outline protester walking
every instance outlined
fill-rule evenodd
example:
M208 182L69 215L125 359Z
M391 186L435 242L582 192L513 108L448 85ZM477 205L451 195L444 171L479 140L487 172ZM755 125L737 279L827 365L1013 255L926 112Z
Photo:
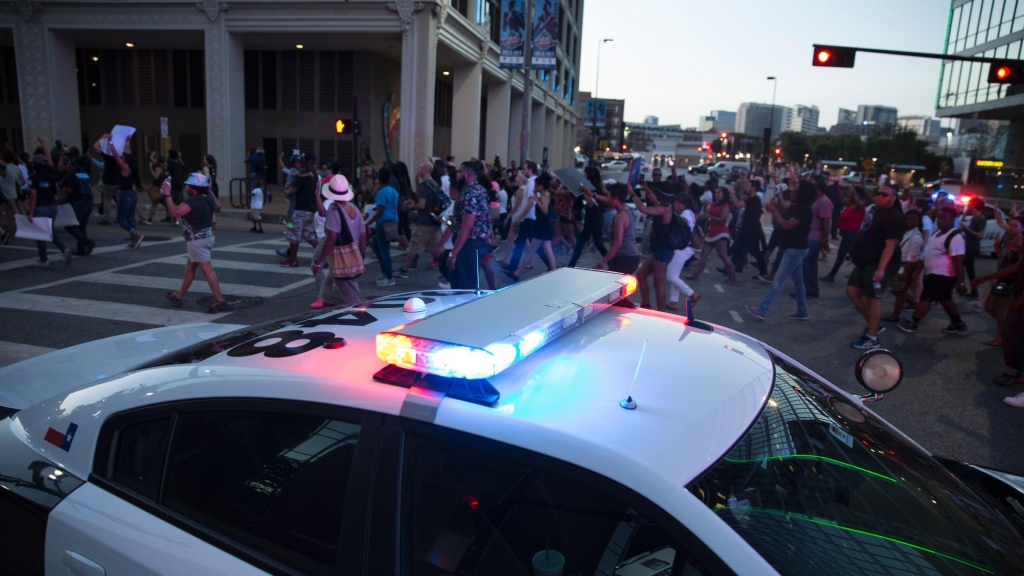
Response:
M408 207L416 211L416 219L409 247L406 252L405 263L396 274L400 277L408 277L409 271L417 269L418 259L425 251L433 254L441 238L440 223L440 215L448 205L447 198L441 191L439 183L433 179L434 165L428 162L420 165L417 170L416 176L418 183L416 194L417 198L415 202L408 200Z
M455 239L451 253L448 258L448 266L452 270L450 277L452 289L479 289L479 264L489 252L492 229L487 190L479 184L477 168L472 162L463 162L457 173L457 181L453 184L459 191L459 198L455 205L452 228Z
M287 193L291 199L290 204L293 208L290 218L291 226L286 228L284 234L289 244L286 259L280 263L282 267L298 267L298 250L301 243L306 242L314 248L318 245L315 229L315 215L317 211L317 195L319 191L319 179L315 172L315 157L307 157L304 162L301 171L292 180L292 186L288 189Z
M1021 261L1022 257L1022 244L1024 244L1024 219L1017 217L1006 223L1006 234L1001 237L997 237L994 246L997 257L996 273L977 278L970 283L975 290L986 282L995 280L989 289L984 300L984 310L996 320L997 328L996 338L982 343L991 346L1001 346L1003 341L1003 325L1012 299L1011 282L1005 279L997 280L997 274Z
M324 249L313 262L312 271L315 277L319 275L326 260L330 259L329 272L320 286L318 302L323 306L329 306L358 303L362 300L357 280L365 270L363 259L367 244L367 237L365 225L361 212L352 202L355 196L346 177L336 173L322 189L321 194L331 202L330 206L326 211Z
M215 198L219 199L219 187L217 181L217 163L214 156L207 154L203 160L203 173L207 178L210 184L210 191ZM212 227L215 231L217 227L216 215L214 215L212 223Z
M163 196L161 191L164 181L168 176L166 159L162 156L158 156L155 152L151 152L149 160L149 174L152 180L152 185L146 188L146 191L150 201L150 208L147 217L140 222L145 225L152 225L154 219L158 208L162 203Z
M819 256L828 252L833 212L833 204L826 193L826 186L820 182L816 187L816 197L811 207L812 215L811 227L808 237L808 253L803 262L804 283L808 298L820 298L819 283L818 270Z
M142 185L139 179L137 162L131 152L130 139L126 139L124 147L124 155L120 154L112 141L110 145L110 149L116 162L120 169L117 202L117 223L130 234L131 238L128 248L137 249L141 244L144 238L137 230L135 225L136 209L138 201L136 187ZM109 134L104 137L109 141Z
M250 231L263 234L264 232L262 225L262 212L264 201L264 192L262 186L262 179L258 176L252 178L251 182L252 188L250 194L250 205L251 215L253 222L253 226Z
M33 172L29 177L28 186L29 192L27 218L30 223L34 223L34 218L47 218L54 219L57 214L57 189L56 172L52 164L52 160L48 154L37 154L32 158ZM65 265L70 265L72 261L72 253L53 230L52 237L52 242L62 255ZM42 267L49 266L47 251L47 243L43 241L36 241L39 258L35 265Z
M851 192L844 196L844 206L838 218L837 228L840 240L840 244L837 250L836 259L831 269L825 276L818 279L827 282L834 282L836 277L849 254L851 248L865 218L864 204L858 194Z
M523 167L523 174L526 179L522 186L523 190L522 200L519 205L519 216L514 218L514 225L518 225L518 230L506 270L514 272L519 269L519 265L528 243L534 237L534 229L537 225L535 185L537 179L538 169L536 162L527 160Z
M112 220L116 220L117 210L115 202L120 190L121 178L121 167L112 154L103 151L103 146L105 142L111 152L115 149L110 141L110 135L106 134L93 144L93 149L102 159L104 165L101 171L100 182L98 186L100 194L100 204L99 211L102 216L99 225L110 225Z
M615 212L611 225L612 237L608 251L601 260L595 266L596 270L606 267L611 271L626 274L634 274L641 263L641 254L635 240L634 231L636 223L636 216L626 204L630 199L630 193L625 185L619 184L613 184L607 189L610 206Z
M210 193L209 182L202 173L193 173L182 183L187 192L187 197L182 204L176 204L171 195L171 185L165 182L162 189L166 208L171 217L181 219L183 223L183 235L187 243L187 254L188 258L181 288L177 291L168 293L167 298L176 307L180 307L186 294L194 279L197 267L202 272L216 301L208 310L209 314L227 312L228 306L221 291L218 279L212 265L211 256L215 241L212 225L213 214L221 209L215 197Z
M753 186L748 184L742 187L735 186L733 192L733 205L742 211L734 254L733 261L736 273L741 273L747 264L748 254L753 257L758 269L758 276L765 276L767 272L763 251L760 246L764 237L764 233L762 225L763 205ZM737 188L742 188L742 199L737 194Z
M180 158L180 153L174 149L169 149L167 159L167 168L168 178L171 182L171 191L172 199L176 204L180 204L184 202L184 183L188 176L187 170ZM163 221L175 224L180 222L169 216Z
M962 295L967 293L964 277L964 267L965 243L960 230L954 230L954 223L957 217L956 209L951 206L944 206L938 210L936 221L938 229L931 237L925 247L924 256L925 273L921 298L914 310L912 318L898 325L901 331L912 333L917 332L921 321L930 309L933 302L939 303L950 318L951 322L943 331L948 334L965 332L967 327L961 318L952 297L953 290Z
M881 314L881 298L884 288L898 271L901 261L899 245L904 233L903 219L899 208L895 206L896 198L894 189L888 186L882 186L875 193L870 211L866 207L863 228L856 237L850 251L851 259L855 266L847 284L847 296L867 323L867 328L858 340L851 342L851 346L860 349L871 349L881 347L878 339Z
M895 298L893 312L882 320L889 322L899 322L901 313L908 301L916 308L917 302L913 294L908 294L909 290L915 285L923 270L924 262L920 259L924 246L924 241L921 229L922 224L920 213L915 210L910 210L904 216L904 234L899 246L901 257L901 265L898 271L889 282L889 287Z
M377 173L378 187L375 198L375 212L365 224L367 228L375 224L374 237L371 245L380 265L381 275L376 282L377 286L387 287L396 285L393 275L392 264L390 249L391 242L398 239L398 212L399 194L390 184L392 177L389 167L383 166Z
M779 268L773 281L772 287L758 306L746 306L746 310L757 319L764 320L774 302L782 291L788 276L794 284L797 309L794 313L786 315L786 319L799 320L809 320L802 264L804 258L808 256L808 239L813 219L812 208L816 195L816 187L810 182L805 180L799 183L794 201L787 211L780 213L778 206L779 202L776 198L767 206L767 210L772 217L774 226L779 230L779 249L782 254Z
M527 245L524 256L519 265L514 271L506 270L506 275L515 282L519 281L532 260L535 251L541 255L550 270L555 270L557 266L553 251L554 227L557 220L554 210L554 203L550 189L552 185L552 177L547 173L543 173L535 179L533 199L536 211L536 219L531 239Z
M668 266L674 258L676 250L683 251L682 240L678 240L678 244L673 242L674 231L672 227L677 226L672 206L681 211L686 207L679 197L670 204L661 204L656 194L648 195L652 205L648 206L637 196L633 190L627 187L635 206L642 213L648 216L651 223L651 255L646 258L637 270L636 274L641 294L641 308L651 308L648 279L653 276L655 297L658 311L667 311L665 283L668 273ZM687 285L679 280L677 275L676 280L687 295L693 292Z
M980 244L985 235L987 220L981 211L985 206L984 198L974 197L968 203L965 216L961 221L960 227L965 243L964 266L967 277L972 283L976 279L975 262L980 252ZM972 288L967 297L977 299L979 295L976 288Z
M2 156L3 164L0 168L0 199L3 203L7 225L7 229L4 234L0 236L0 244L7 244L15 233L16 229L15 214L23 214L24 210L19 196L22 186L22 174L18 166L17 160L12 151L4 150Z
M58 205L66 202L72 208L78 222L77 226L66 226L65 231L77 240L77 245L75 253L80 256L91 255L96 243L87 236L87 229L89 218L94 208L94 200L91 192L90 161L87 157L79 155L71 160L70 169L59 184L60 194L57 200Z
M709 203L705 203L704 213L699 216L697 220L707 220L709 224L704 241L704 246L698 262L694 267L691 275L685 276L687 280L697 281L701 275L712 252L716 252L724 265L727 276L727 280L722 284L734 284L736 279L734 265L728 255L728 249L730 236L728 225L731 210L729 200L729 191L724 187L717 187L713 193L713 200Z
M680 192L675 196L675 203L678 215L688 228L683 249L673 246L673 256L668 265L666 274L669 282L669 301L665 308L672 310L678 310L679 296L681 292L694 306L701 298L700 293L696 292L682 280L681 273L686 264L694 255L693 239L696 232L696 217L694 209L694 202L688 193ZM758 228L761 221L758 219Z
M607 192L601 179L599 170L595 167L589 166L584 169L584 175L594 188L593 193L586 186L580 185L583 193L584 209L583 227L577 238L568 266L574 268L588 242L592 241L595 248L603 258L607 253L607 249L604 245L602 237L602 231L604 223L604 207L601 202L607 202Z

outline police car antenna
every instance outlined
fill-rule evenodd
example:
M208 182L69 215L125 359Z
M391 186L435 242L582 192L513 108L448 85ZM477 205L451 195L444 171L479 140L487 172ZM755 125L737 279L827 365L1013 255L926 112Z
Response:
M648 342L648 339L645 339L643 345L638 361L633 380L628 394L626 398L620 401L620 406L625 409L630 410L634 410L637 406L631 395L635 384Z

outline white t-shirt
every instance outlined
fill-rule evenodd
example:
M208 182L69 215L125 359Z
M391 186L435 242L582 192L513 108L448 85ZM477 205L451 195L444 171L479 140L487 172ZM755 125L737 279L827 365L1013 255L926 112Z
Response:
M319 212L316 212L314 216L314 224L316 236L320 239L325 238L325 228L326 216L320 216ZM329 213L330 207L334 200L326 199L323 202L325 212Z
M537 177L532 175L527 181L524 187L525 192L523 201L525 206L528 202L529 208L525 213L524 219L536 219L536 203L534 197L535 182Z
M450 195L450 177L446 174L441 176L441 188L446 195Z
M499 205L500 215L506 214L508 210L508 195L507 191L503 188L499 188L497 192L498 201Z
M922 216L922 233L926 243L934 230L934 225L933 221L927 213L923 213Z
M946 252L945 243L948 235L957 230L952 228L949 232L937 232L929 239L924 252L925 274L936 274L949 277L955 277L955 271L952 257L965 254L965 244L962 234L956 234L950 242L949 253Z
M917 228L913 228L904 234L900 244L901 249L902 261L910 263L919 262L924 246L923 236Z
M452 217L454 212L455 202L453 202L441 213L441 225L440 229L442 237L448 227L445 222L448 219ZM443 247L444 250L453 250L453 238L454 234L452 234L446 242Z
M263 196L263 192L262 188L254 188L251 193L250 207L253 209L262 210L264 201Z

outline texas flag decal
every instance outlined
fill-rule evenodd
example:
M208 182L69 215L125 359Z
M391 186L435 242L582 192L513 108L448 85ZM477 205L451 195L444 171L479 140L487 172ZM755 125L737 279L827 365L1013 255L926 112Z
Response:
M73 423L70 423L66 433L62 433L53 428L49 428L44 438L44 440L60 448L65 451L69 451L75 434L77 429L77 424Z

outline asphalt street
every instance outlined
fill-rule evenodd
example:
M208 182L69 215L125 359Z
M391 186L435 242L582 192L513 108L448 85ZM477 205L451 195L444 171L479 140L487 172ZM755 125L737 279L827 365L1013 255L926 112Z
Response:
M185 247L177 228L162 223L141 229L148 236L139 250L127 250L127 234L115 226L91 226L90 233L99 243L92 257L76 258L67 268L54 252L50 268L35 268L35 244L17 239L0 250L0 365L99 338L158 326L203 321L250 324L305 311L317 295L309 267L311 249L302 248L299 269L280 268L273 249L285 247L281 225L267 225L265 234L250 233L246 221L222 219L215 238L214 267L227 295L246 298L251 306L216 315L208 315L198 301L210 295L200 275L181 309L174 309L164 296L178 287L183 272ZM936 306L915 335L901 333L892 323L881 337L884 346L899 355L907 373L903 385L870 407L924 447L937 454L1015 472L1024 472L1024 452L1017 447L1016 436L1024 432L1024 411L1003 404L1002 398L1023 390L1002 388L990 383L1002 370L1001 351L981 344L995 334L995 321L957 301L970 332L962 335L945 335L939 330L949 321ZM821 298L809 302L811 321L789 321L783 316L796 308L787 287L764 322L745 313L744 304L758 304L770 286L751 278L755 270L749 265L735 286L725 286L714 255L702 279L690 284L702 294L695 317L744 332L794 357L819 375L853 393L862 393L852 370L861 352L850 347L865 325L845 297L845 266L835 284L822 284ZM403 292L436 288L439 274L423 257L418 269L392 289L375 287L378 265L371 259L360 284L363 297L368 299ZM702 383L687 379L687 365L702 361L698 358L679 358L680 371L665 377L678 378L680 386L698 386ZM994 269L994 259L979 259L980 274ZM581 260L581 267L595 263L599 256L591 251ZM546 269L536 259L530 276ZM496 270L499 287L508 283L501 271ZM559 266L568 261L568 254L558 253ZM882 308L891 310L892 298L886 297ZM399 263L403 257L397 248L392 250Z

